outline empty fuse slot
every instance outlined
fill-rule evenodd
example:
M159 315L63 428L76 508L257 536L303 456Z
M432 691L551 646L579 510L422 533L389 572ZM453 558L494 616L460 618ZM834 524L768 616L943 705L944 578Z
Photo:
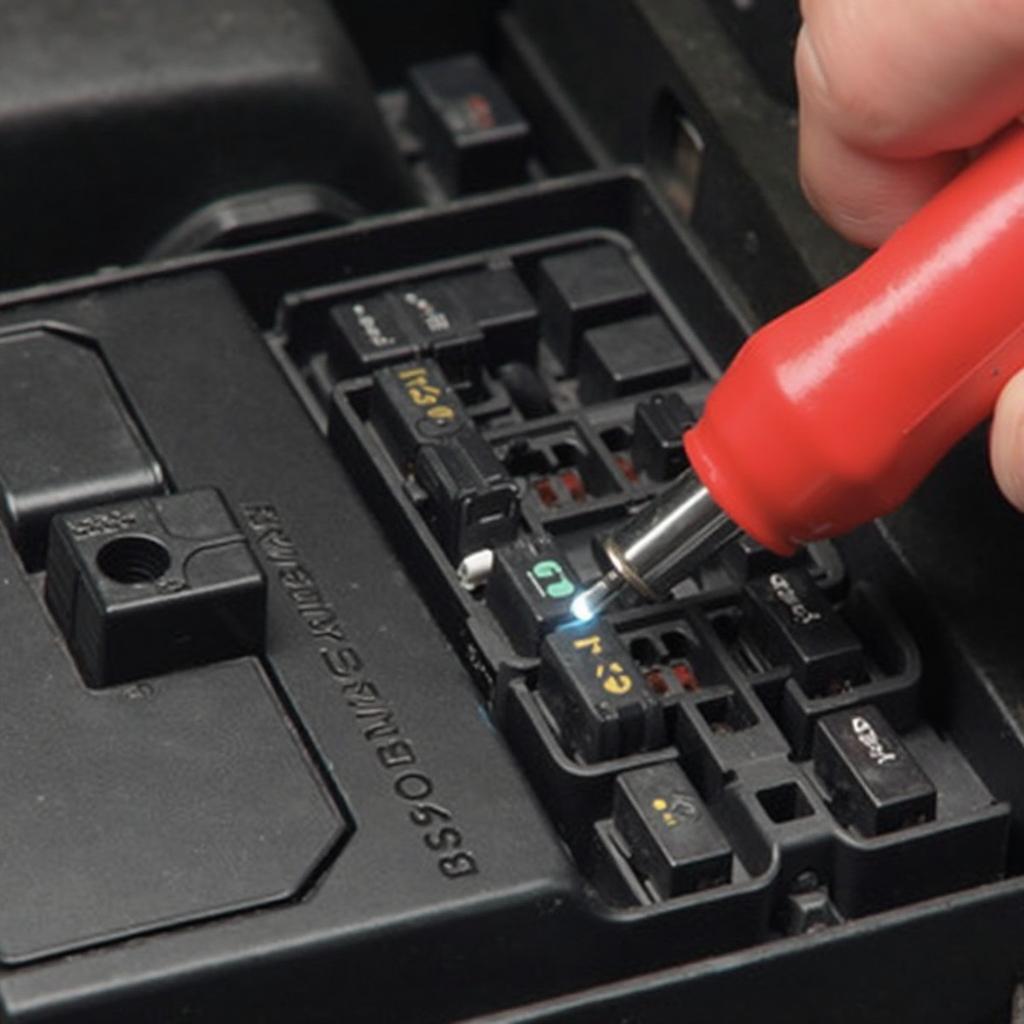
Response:
M615 426L602 431L600 437L611 454L612 459L622 475L630 484L636 484L640 482L640 473L636 464L631 448L633 440L633 433L627 426Z
M757 718L744 700L736 693L701 702L697 705L699 712L713 732L720 734L730 734L748 729L757 724Z
M680 628L632 636L629 641L630 655L641 670L652 692L661 697L670 697L683 693L699 693L702 689L700 680L690 658L696 644Z
M761 673L770 666L744 639L741 628L743 616L738 607L726 607L707 611L707 620L712 628L716 637L738 666L746 673L753 675Z
M601 432L601 438L612 453L619 453L628 451L632 445L633 435L632 431L628 427L622 426L616 426L607 429Z
M495 444L498 455L510 475L521 482L524 496L542 510L565 510L580 506L590 500L622 492L612 473L582 435L573 427L535 435L518 437Z
M777 825L811 816L815 812L807 796L796 782L787 782L756 792L757 800L771 821Z
M658 665L660 661L659 652L653 640L648 637L642 636L631 640L629 646L630 654L641 667L647 669Z

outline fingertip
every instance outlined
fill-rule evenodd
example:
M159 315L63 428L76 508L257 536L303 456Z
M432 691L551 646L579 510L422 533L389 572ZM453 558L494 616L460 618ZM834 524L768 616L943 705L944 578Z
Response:
M993 471L997 483L1005 497L1019 510L1024 512L1024 372L1019 372L1004 388L997 402L993 418L990 440L990 452Z
M963 150L980 144L1024 109L1024 6L1017 0L806 0L803 25L798 36L795 67L802 113L811 107L836 136L859 151L894 160L914 160L940 152Z
M858 151L831 132L829 125L810 111L801 119L799 134L799 168L802 187L811 205L831 226L852 242L870 248L876 248L962 169L964 158L962 154L946 153L919 160L889 160Z
M805 20L801 25L797 34L794 58L794 69L799 87L799 92L802 99L813 94L820 97L828 94L829 87L823 64L814 41L809 23Z

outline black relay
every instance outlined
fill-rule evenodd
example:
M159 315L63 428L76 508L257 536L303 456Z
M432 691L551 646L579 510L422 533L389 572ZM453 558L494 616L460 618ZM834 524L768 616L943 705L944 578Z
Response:
M596 402L626 395L646 392L655 387L663 387L682 382L691 375L692 361L663 319L658 316L645 316L620 321L584 332L579 365L580 396L583 401Z
M608 244L571 251L544 259L540 263L539 301L548 325L547 340L553 354L567 371L575 371L581 337L586 329L613 322L644 311L650 300L645 288L619 249Z

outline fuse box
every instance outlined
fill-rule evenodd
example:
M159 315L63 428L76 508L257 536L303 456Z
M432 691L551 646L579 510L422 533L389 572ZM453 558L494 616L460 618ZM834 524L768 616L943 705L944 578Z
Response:
M1023 907L1024 757L1019 691L1017 599L987 544L1013 553L1021 530L982 474L979 439L969 439L898 517L783 559L743 536L657 605L627 598L595 623L574 623L570 602L605 569L600 541L687 469L680 439L757 318L806 292L846 259L795 204L786 88L771 87L794 14L703 0L617 0L591 6L586 39L570 32L580 8L562 0L480 4L441 1L405 11L409 32L389 32L378 4L310 5L365 56L377 103L360 122L378 147L389 140L388 178L412 189L406 210L355 213L350 224L295 234L294 205L232 206L175 235L177 257L0 295L0 658L3 855L0 859L0 1018L14 1022L181 1020L428 1022L1010 1021L1024 953L1014 922ZM744 54L748 16L780 35L764 53ZM952 542L968 496L986 531ZM736 122L736 98L773 113L757 125ZM948 582L972 580L969 603Z

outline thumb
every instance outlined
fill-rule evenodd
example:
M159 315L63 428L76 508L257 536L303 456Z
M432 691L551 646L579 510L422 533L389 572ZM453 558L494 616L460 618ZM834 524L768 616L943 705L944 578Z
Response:
M1024 512L1024 370L1012 378L1002 392L996 406L991 430L990 449L993 470L999 487L1010 502L1020 510Z

